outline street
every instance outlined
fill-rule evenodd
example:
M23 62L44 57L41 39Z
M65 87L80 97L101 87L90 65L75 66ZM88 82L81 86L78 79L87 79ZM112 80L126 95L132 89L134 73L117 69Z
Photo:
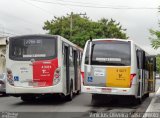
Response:
M150 94L150 97L144 99L141 105L134 105L130 103L132 102L126 99L122 99L118 98L114 100L110 100L110 101L106 103L101 106L93 106L91 103L91 95L89 94L81 94L77 96L75 96L73 100L69 102L67 102L62 99L55 97L45 97L41 99L34 102L28 103L23 102L20 98L13 97L9 96L1 96L0 99L0 111L2 112L1 116L3 116L3 114L7 114L5 112L17 113L24 118L26 118L30 116L39 118L37 117L42 117L51 118L56 116L57 117L61 117L61 115L66 117L68 116L66 115L72 115L67 117L70 117L88 117L91 115L88 113L98 113L102 112L106 113L110 113L115 112L113 113L121 112L130 113L141 112L145 112L147 108L151 101L151 100L154 96L154 94ZM156 89L157 91L160 84L160 82L158 79L156 85ZM5 118L7 117L2 117ZM22 117L17 117L20 118Z
M0 100L0 111L3 112L43 112L85 112L80 114L83 115L87 115L88 113L105 112L134 112L145 112L145 111L148 106L150 102L152 97L145 99L141 105L130 105L130 101L121 100L121 104L120 102L112 101L112 103L109 103L102 106L103 107L97 106L92 106L91 103L91 95L85 94L80 94L73 99L73 101L69 102L65 102L58 99L53 99L48 100L47 98L43 98L42 100L37 101L33 103L25 103L18 98L10 97L1 97ZM45 115L47 114L42 114L41 115L42 118L42 115L46 116ZM28 114L29 113L26 113L26 117Z

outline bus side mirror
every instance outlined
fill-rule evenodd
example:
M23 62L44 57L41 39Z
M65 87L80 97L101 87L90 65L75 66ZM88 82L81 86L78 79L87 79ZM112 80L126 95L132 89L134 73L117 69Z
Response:
M145 67L145 55L144 51L140 50L137 50L137 63L138 69L144 69Z

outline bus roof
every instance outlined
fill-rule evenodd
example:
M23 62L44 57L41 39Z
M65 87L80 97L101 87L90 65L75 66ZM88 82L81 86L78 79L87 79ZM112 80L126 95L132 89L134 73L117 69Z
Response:
M62 40L73 46L81 51L83 51L83 49L77 45L71 42L63 37L59 35L56 36L59 36L61 39Z
M131 41L133 40L123 39L109 38L103 38L101 39L94 39L91 41L96 41L107 40L111 40L120 41L124 41L129 42L127 41ZM88 39L88 41L89 41L89 40Z

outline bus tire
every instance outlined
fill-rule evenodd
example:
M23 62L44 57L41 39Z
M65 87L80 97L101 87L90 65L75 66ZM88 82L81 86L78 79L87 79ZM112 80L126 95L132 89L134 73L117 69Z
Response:
M80 90L77 90L76 95L79 95L80 94Z
M149 93L148 92L145 96L146 98L149 97Z
M93 105L97 105L97 95L96 94L92 94L91 103Z
M32 96L21 96L21 100L25 102L31 102L36 100L36 97Z
M142 98L136 98L136 104L141 104L142 102Z
M68 101L72 101L73 97L73 85L71 80L70 91L69 95L66 96L66 100Z

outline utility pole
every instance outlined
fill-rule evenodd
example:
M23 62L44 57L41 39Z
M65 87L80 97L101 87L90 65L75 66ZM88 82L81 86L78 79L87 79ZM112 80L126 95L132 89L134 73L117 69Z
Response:
M87 14L85 13L73 14L73 12L71 12L70 19L70 40L72 36L73 23L73 15L81 15L85 16Z

